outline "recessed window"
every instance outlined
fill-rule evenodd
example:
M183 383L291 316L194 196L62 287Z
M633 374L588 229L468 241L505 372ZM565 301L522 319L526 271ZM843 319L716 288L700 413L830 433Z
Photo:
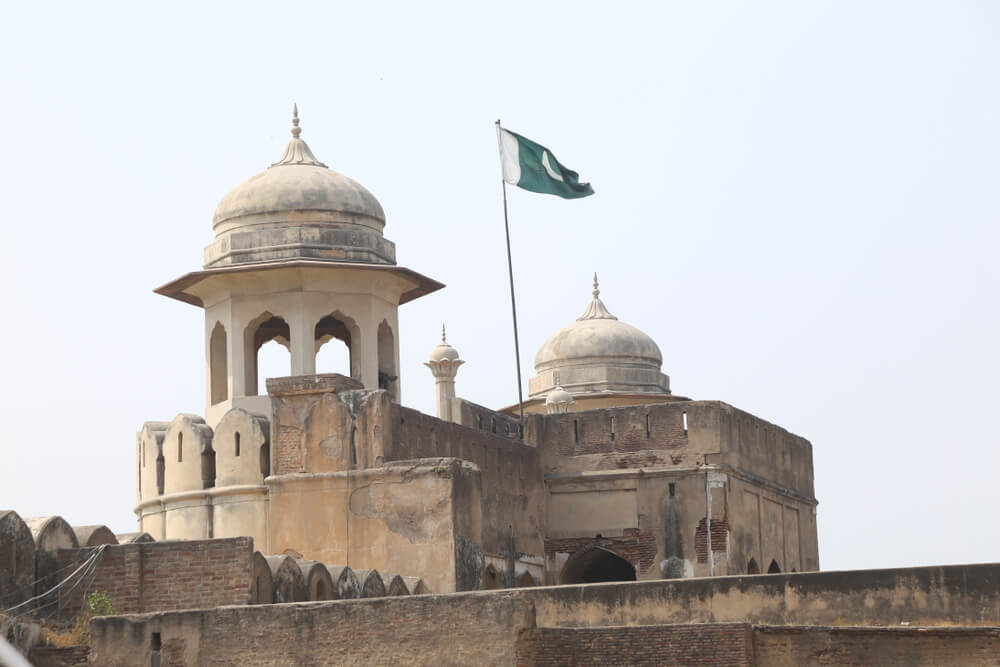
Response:
M178 434L178 440L177 459L178 463L182 462L183 433Z
M238 457L240 456L240 439L241 437L239 433L237 432L234 437L235 445L235 456Z
M676 488L675 487L675 483L669 483L668 485L668 489L669 497L675 497Z

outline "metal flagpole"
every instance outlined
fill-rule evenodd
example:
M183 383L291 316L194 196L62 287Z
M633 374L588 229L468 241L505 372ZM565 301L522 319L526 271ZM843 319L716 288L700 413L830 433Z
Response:
M503 195L503 205L509 277L511 300L517 379L518 397L520 417L520 436L523 441L524 435L524 417L522 384L520 360L514 284L513 278L511 248L508 215L508 209L506 187L506 182L503 177L503 160L502 146L500 138L501 120L497 119L496 124L501 161L501 180Z

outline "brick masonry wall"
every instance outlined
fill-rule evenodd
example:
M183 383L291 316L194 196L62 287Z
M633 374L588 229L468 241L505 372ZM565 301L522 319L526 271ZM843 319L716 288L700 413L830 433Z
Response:
M86 582L66 594L59 603L65 617L73 615L83 608L88 592L103 591L109 595L117 613L140 613L149 611L249 604L251 576L252 537L221 539L193 541L174 541L106 546L93 574ZM62 564L83 563L94 549L60 550L59 559Z
M755 626L753 633L754 652L757 665L766 665L770 667L797 667L801 665L895 665L920 666L963 665L1000 665L1000 628L918 627L867 628L863 627L767 627Z
M580 538L546 538L544 544L546 556L552 556L557 553L566 553L571 557L580 552L595 547L599 547L612 552L630 562L639 574L647 572L653 565L657 550L655 535L648 532L642 532L638 529L625 529L622 536L595 538L588 537Z
M752 643L750 625L742 623L722 624L612 627L602 628L538 628L534 633L534 647L527 641L522 643L518 663L524 666L551 667L623 664L636 666L689 665L709 665L721 667L748 667L753 664L751 655Z
M727 519L712 519L712 551L725 553L727 550L729 526ZM707 563L707 538L706 519L702 518L698 524L695 535L695 547L698 563Z
M31 662L34 667L66 667L74 665L88 665L90 650L89 646L81 646L55 647L34 647L29 656Z
M149 665L152 655L152 632L161 633L160 665L175 667L194 667L198 665L285 666L337 664L348 665L514 665L519 637L532 629L532 603L507 592L491 594L407 596L357 600L234 607L204 611L186 611L130 617L101 617L90 623L96 665L115 666Z

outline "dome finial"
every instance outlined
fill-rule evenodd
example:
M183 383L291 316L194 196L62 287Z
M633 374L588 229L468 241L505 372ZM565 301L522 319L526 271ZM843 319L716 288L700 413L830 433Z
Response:
M443 322L442 327L442 344L446 344L446 332L445 325Z
M301 132L301 128L299 126L299 119L297 107L297 104L293 103L293 112L292 125L291 133L294 138L299 138Z
M318 160L313 154L304 140L300 139L301 129L299 126L299 118L297 104L293 104L293 112L291 133L293 138L287 145L284 153L279 161L270 165L273 167L284 165L304 165L322 167L328 166Z
M613 320L618 319L609 312L599 297L600 293L598 278L596 272L594 272L592 299L584 313L578 318L578 321L582 320L597 319L611 319Z

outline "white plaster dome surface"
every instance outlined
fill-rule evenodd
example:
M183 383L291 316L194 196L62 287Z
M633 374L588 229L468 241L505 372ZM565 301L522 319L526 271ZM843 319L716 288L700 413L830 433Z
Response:
M432 362L449 361L453 362L459 360L459 353L454 347L447 343L445 327L442 325L442 338L441 343L434 347L431 352L429 359Z
M595 275L593 297L584 313L574 322L549 337L537 352L534 363L537 376L529 382L529 394L534 397L545 395L559 385L572 394L613 392L669 394L669 379L661 373L662 353L654 340L636 327L619 320L609 312L599 297L600 293Z
M371 219L371 221L361 220L357 222L384 223L385 217L382 207L375 197L359 183L324 166L290 163L276 165L240 184L224 197L216 209L213 219L213 227L235 218L289 211L328 211Z
M280 159L264 171L239 184L222 199L212 218L216 241L206 249L204 266L208 268L239 264L301 259L388 264L395 264L395 245L383 237L385 213L375 196L358 182L329 168L317 159L300 135L298 112L296 107L293 113L292 137Z

